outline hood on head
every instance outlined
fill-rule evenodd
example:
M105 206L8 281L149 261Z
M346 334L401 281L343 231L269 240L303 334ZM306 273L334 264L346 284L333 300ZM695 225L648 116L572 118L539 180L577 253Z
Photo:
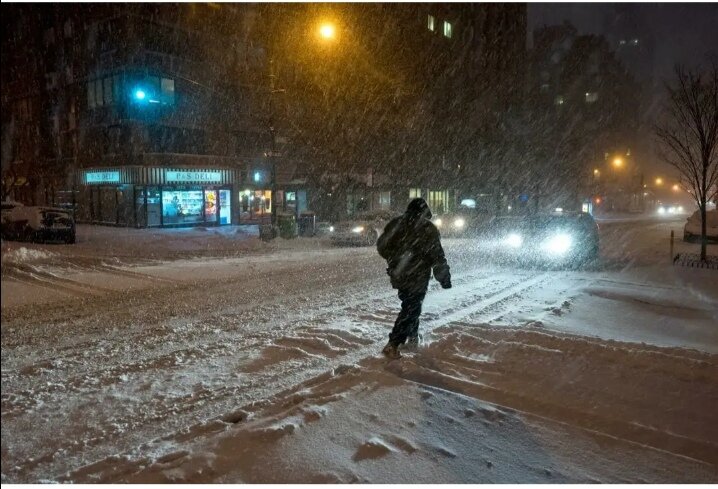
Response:
M431 219L432 214L426 201L422 198L413 198L409 203L406 211L406 215L413 218L423 217L427 219Z

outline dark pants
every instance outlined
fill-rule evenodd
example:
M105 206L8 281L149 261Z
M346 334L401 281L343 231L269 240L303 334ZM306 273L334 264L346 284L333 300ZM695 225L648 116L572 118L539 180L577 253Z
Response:
M422 304L426 294L426 290L413 290L399 289L398 295L401 301L401 310L395 322L394 327L389 336L389 341L396 346L404 344L407 338L418 335L419 319L421 312Z

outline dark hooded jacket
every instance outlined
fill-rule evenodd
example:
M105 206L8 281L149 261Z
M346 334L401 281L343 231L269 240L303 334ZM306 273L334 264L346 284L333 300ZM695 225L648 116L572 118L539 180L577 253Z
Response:
M424 199L418 198L411 201L406 211L403 215L393 219L387 224L377 243L377 248L380 255L387 260L388 265L387 272L391 279L392 287L399 289L421 291L427 289L432 270L435 278L446 288L451 287L450 272L441 244L439 232L431 221L431 213Z

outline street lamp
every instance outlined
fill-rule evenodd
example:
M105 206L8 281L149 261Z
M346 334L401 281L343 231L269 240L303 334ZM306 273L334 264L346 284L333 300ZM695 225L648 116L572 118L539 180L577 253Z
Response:
M594 176L598 177L600 174L599 168L598 170L597 168L593 170L593 172Z
M655 179L655 183L657 186L661 186L663 183L663 179L660 177L659 177Z
M680 188L678 184L674 184L672 187L672 190L676 192L680 190Z
M325 22L320 25L319 29L319 33L320 37L326 40L331 40L335 38L336 34L336 30L335 25L331 23Z
M613 161L613 165L617 168L619 168L623 166L624 162L622 158L620 157L616 157Z

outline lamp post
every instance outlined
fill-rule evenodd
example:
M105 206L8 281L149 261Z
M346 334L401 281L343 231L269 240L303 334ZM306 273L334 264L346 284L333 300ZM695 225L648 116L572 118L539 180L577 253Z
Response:
M277 192L276 149L276 135L275 120L274 93L285 91L282 89L277 89L275 81L276 78L274 66L274 57L269 59L269 87L270 91L269 108L269 113L270 150L268 156L270 161L271 175L270 197L271 213L271 225L274 227L277 223L277 201L276 196Z

